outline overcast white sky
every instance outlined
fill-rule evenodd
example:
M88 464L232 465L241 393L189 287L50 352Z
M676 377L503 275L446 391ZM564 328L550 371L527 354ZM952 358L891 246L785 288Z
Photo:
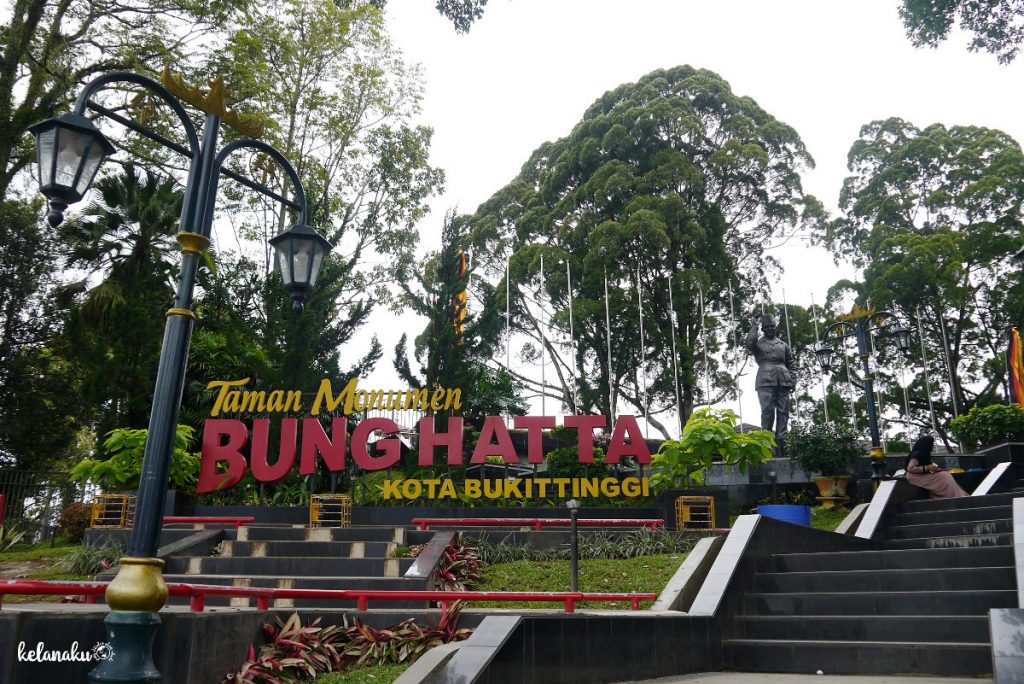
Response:
M686 64L714 71L728 81L735 93L752 97L767 111L797 130L817 164L804 178L805 190L819 197L833 213L846 169L846 154L863 123L896 115L922 128L933 123L976 125L998 128L1024 140L1024 57L1009 66L1000 66L992 55L968 53L966 35L956 34L937 50L913 48L905 36L895 1L889 0L529 0L491 0L482 19L465 35L458 35L428 0L390 0L387 7L391 37L409 61L423 65L426 93L421 121L435 129L430 161L447 172L446 192L432 202L433 212L420 226L425 248L435 249L442 216L452 206L468 213L514 177L533 150L543 142L567 135L594 99L623 83L633 82L652 70ZM796 244L777 253L786 271L775 292L785 289L789 303L809 304L811 294L820 303L829 284L854 271L834 267L828 254ZM389 357L400 332L396 326L376 325L387 354L370 383L383 386L396 384ZM753 419L754 405L745 401L744 418ZM752 399L753 379L748 377L743 391ZM409 322L409 333L418 332L420 325Z

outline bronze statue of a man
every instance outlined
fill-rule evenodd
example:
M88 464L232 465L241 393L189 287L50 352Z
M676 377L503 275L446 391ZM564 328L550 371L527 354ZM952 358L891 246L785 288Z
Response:
M778 457L785 457L785 443L788 431L790 397L794 387L793 371L794 367L794 358L788 345L776 336L776 321L772 315L763 315L756 320L745 338L745 345L752 354L758 365L755 386L761 408L761 427L766 430L774 430ZM764 334L758 339L758 321Z

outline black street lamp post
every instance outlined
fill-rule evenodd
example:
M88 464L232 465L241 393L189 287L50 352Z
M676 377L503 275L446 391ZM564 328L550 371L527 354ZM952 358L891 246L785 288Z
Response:
M142 683L159 681L160 675L152 659L152 646L160 620L158 613L169 594L161 572L164 563L157 556L168 475L184 383L194 315L190 308L200 256L209 245L218 180L222 173L298 212L298 224L273 239L285 288L293 299L293 307L301 310L303 299L313 286L330 243L306 226L306 196L295 169L278 150L259 140L244 137L216 150L222 122L246 135L259 136L262 126L227 109L222 80L214 80L207 95L183 84L165 69L161 83L134 73L116 72L99 76L84 87L71 114L39 123L29 129L36 135L40 190L49 201L48 221L54 228L61 223L66 206L82 199L103 160L115 149L84 114L87 107L191 159L177 237L182 249L181 269L173 307L168 311L129 548L104 596L111 610L105 621L114 657L101 662L89 675L90 682ZM89 99L111 84L133 84L149 91L171 108L184 128L188 144L184 147ZM240 148L256 149L274 159L290 179L294 201L222 167L229 155ZM179 98L206 112L201 140Z
M580 503L576 499L565 502L570 511L570 560L571 582L570 591L575 593L579 591L578 586L578 579L579 575L578 568L579 551L578 544L578 519Z
M888 311L878 311L874 308L864 309L856 305L851 313L840 317L840 320L826 328L822 336L823 344L815 351L822 369L826 373L831 370L835 350L827 344L829 338L837 340L854 337L857 343L857 351L862 363L862 387L866 397L867 414L871 441L871 451L872 479L878 482L886 477L884 448L882 448L873 385L874 377L871 371L870 362L873 349L872 335L889 335L893 337L899 350L904 353L910 349L909 329L899 324L893 325L895 318L893 313Z

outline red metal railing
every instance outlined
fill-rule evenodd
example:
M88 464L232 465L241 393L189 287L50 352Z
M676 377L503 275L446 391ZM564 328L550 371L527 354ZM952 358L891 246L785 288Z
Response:
M370 601L439 601L443 612L447 610L450 602L459 600L480 601L562 602L566 613L573 613L577 602L589 601L630 602L630 610L639 610L641 601L657 599L657 594L651 593L530 592L450 591L356 590L336 590L248 587L178 583L167 583L170 596L186 596L190 598L190 609L196 613L204 610L206 597L219 595L236 597L255 598L257 610L268 610L272 599L300 599L355 600L359 611L366 611ZM95 596L105 593L108 582L71 582L32 580L0 580L0 606L6 594L35 595L85 595L89 603L94 602Z
M163 516L163 524L184 523L206 523L235 524L237 528L245 524L254 522L256 518L249 516Z
M426 530L431 526L500 526L504 527L513 526L533 526L536 531L540 531L544 526L561 527L570 526L570 519L556 518L530 518L512 517L510 518L414 518L410 521L418 526L419 530ZM589 518L577 520L577 524L582 527L644 527L652 530L665 525L664 519L630 519Z

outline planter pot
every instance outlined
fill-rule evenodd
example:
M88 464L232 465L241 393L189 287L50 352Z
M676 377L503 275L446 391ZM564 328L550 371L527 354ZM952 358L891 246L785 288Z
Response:
M784 504L766 504L757 507L757 512L766 517L793 524L806 527L810 527L811 512L808 506Z
M848 485L852 476L844 475L839 476L822 476L812 478L815 483L818 487L821 497L846 497Z

